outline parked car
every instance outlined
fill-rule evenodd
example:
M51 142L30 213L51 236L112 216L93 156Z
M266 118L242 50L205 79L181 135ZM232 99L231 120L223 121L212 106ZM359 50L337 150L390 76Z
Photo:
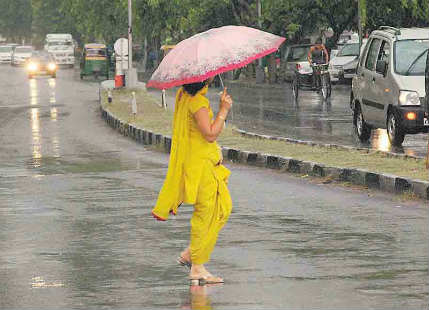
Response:
M344 45L334 57L330 59L329 70L330 76L332 82L336 82L341 81L346 79L351 80L356 74L356 70L360 53L364 48L366 44L367 40L365 38L362 43L361 49L359 50L360 41L350 41Z
M400 146L403 142L406 134L425 133L429 131L429 117L424 108L425 94L425 76L426 61L429 45L429 28L415 28L399 29L383 26L378 30L372 32L358 65L357 74L352 83L351 102L351 108L354 115L353 120L357 135L361 141L366 141L370 138L372 129L379 128L386 128L391 145Z
M16 66L20 65L24 65L27 61L32 55L33 51L33 48L30 46L16 46L13 53L12 58L12 62L11 60L12 65Z
M57 66L55 60L52 55L46 52L40 51L42 52L34 52L32 56L28 60L27 64L27 68L28 76L30 79L37 75L49 75L53 78L56 78Z
M0 63L3 63L10 64L11 62L13 51L13 47L9 45L1 45L0 48Z
M302 44L300 45L292 45L288 47L285 56L285 62L282 69L284 77L284 80L289 81L289 82L293 80L297 71L301 74L308 74L313 72L307 57L308 57L308 53L313 44Z
M353 32L349 31L344 31L339 37L337 43L338 49L339 49L347 43L351 41L357 41L359 40L359 36L358 33Z

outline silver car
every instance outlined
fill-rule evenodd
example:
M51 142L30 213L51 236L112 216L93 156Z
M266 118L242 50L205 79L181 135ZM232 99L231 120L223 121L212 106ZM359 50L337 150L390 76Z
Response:
M332 82L337 82L343 80L351 80L356 74L356 69L358 64L358 60L361 53L364 49L367 42L365 38L362 42L362 45L359 52L359 48L360 44L359 41L350 41L345 44L334 57L331 58L329 65L329 69L330 77Z
M398 146L402 145L406 134L425 133L429 131L429 118L424 106L425 99L425 76L426 62L429 46L429 28L415 28L399 29L383 26L378 30L372 32L364 50L357 69L357 76L352 80L351 107L354 115L353 119L357 135L362 142L370 139L372 128L383 128L387 129L389 139L392 145Z
M313 44L304 44L302 45L295 45L289 46L286 52L286 60L284 69L284 79L289 82L293 80L295 76L296 72L298 72L303 75L307 75L312 74L313 71L308 60L308 54Z
M0 45L0 63L5 63L10 64L11 62L13 51L13 47L8 45Z
M11 64L15 66L24 65L25 65L28 60L32 55L34 49L30 46L16 46L14 50L12 57Z

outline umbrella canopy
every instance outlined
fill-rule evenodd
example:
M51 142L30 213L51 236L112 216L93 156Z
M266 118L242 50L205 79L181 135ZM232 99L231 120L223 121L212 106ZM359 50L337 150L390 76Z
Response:
M202 33L197 34L177 44L175 48L168 53L152 76L147 86L161 89L165 89L181 85L203 81L218 74L245 66L255 60L263 57L276 51L285 40L285 38L253 28L242 26L226 26L219 28L215 28Z

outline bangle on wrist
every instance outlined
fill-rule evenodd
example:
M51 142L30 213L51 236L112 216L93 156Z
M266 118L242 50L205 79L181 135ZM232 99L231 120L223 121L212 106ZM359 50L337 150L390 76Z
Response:
M218 117L223 120L226 120L226 117L222 116L224 115L218 114Z

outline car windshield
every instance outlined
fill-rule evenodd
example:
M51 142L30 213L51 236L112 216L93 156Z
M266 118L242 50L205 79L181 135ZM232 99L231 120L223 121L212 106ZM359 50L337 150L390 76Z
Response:
M298 47L292 47L290 52L288 56L288 61L299 61L299 62L303 61L307 61L308 53L310 46L300 46Z
M15 49L15 53L31 53L32 51L32 49L30 48L24 48L18 47Z
M103 49L87 49L87 56L106 56L106 51Z
M12 51L12 47L8 46L0 46L0 52L10 52Z
M37 62L48 62L52 61L51 57L48 55L38 55L36 56L31 58L32 61Z
M48 46L56 46L61 45L68 46L72 46L72 42L66 41L49 41L48 44Z
M348 44L344 45L342 49L338 52L337 57L354 56L359 56L359 43L350 43L352 44Z
M421 76L425 74L427 49L429 49L429 40L423 40L407 40L397 41L395 44L395 69L398 74L403 75L417 75Z

